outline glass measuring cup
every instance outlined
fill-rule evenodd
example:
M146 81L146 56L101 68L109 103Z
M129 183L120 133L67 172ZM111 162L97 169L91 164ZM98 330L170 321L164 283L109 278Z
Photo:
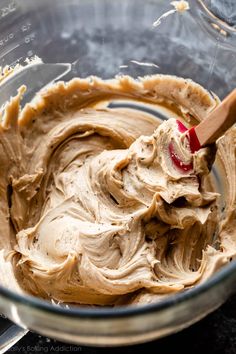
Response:
M63 77L66 81L75 76L86 77L90 75L97 75L107 79L119 74L128 74L134 77L159 73L166 73L191 78L222 97L234 87L236 76L234 65L236 59L235 30L231 23L218 18L208 10L207 3L199 1L190 1L190 10L183 13L175 13L164 19L158 27L153 27L153 22L172 7L167 1L148 0L144 3L140 0L79 0L68 0L67 2L53 1L0 1L0 65L14 65L18 62L24 65L25 57L31 58L36 55L42 58L43 62L55 64L50 70L51 76L44 75L45 71L35 71L31 73L28 85L37 90L52 81ZM31 297L17 295L4 288L0 288L0 311L20 326L38 331L43 334L67 341L97 345L108 345L129 344L156 338L181 329L201 318L221 304L232 291L236 276L236 265L232 263L205 283L187 292L175 295L157 304L119 309L87 309L59 307ZM2 87L10 98L17 88L13 76L8 82L7 90ZM227 186L218 185L222 193L227 193ZM62 70L58 72L58 63L63 63ZM27 77L22 75L21 79L24 84ZM15 327L18 335L22 332ZM29 71L26 66L25 75Z

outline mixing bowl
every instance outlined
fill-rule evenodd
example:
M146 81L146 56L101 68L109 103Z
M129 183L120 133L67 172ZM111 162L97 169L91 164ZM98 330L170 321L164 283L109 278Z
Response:
M235 87L236 77L235 63L236 59L236 7L234 0L226 2L189 0L190 9L182 13L176 12L163 19L156 28L152 22L174 7L167 0L79 0L40 0L0 0L0 62L2 67L18 63L25 65L25 58L32 58L36 55L42 59L46 66L36 70L32 65L24 69L23 75L17 78L9 77L7 85L1 85L1 99L5 100L15 93L17 86L20 82L29 84L28 100L42 87L51 82L60 79L67 80L77 76L97 75L105 79L124 74L128 74L135 77L160 73L190 78L199 83L222 98ZM166 298L156 303L145 305L115 308L87 308L60 306L29 296L22 296L0 286L0 312L19 326L9 326L1 332L0 345L2 352L29 329L44 335L73 343L113 346L143 342L175 332L197 321L221 305L234 290L236 279L236 264L234 261L215 274L210 280L189 290ZM217 162L212 173L216 188L222 194L221 201L222 205L229 187L223 180Z

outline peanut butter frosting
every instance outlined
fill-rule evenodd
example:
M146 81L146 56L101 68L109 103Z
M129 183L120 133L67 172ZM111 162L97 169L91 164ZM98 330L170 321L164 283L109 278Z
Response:
M193 81L166 75L156 75L135 80L127 76L104 81L95 77L84 79L77 78L67 83L59 82L41 92L21 110L20 102L26 87L20 87L17 95L7 105L0 124L0 195L1 199L0 214L0 284L15 291L61 302L91 305L112 305L135 304L157 301L169 294L185 290L206 280L216 271L236 256L236 210L235 206L236 188L236 129L232 128L214 146L201 149L192 155L186 139L181 136L175 119L171 118L160 124L161 120L147 112L126 107L111 108L109 102L123 100L166 107L186 123L190 125L203 119L219 103L219 99ZM167 147L171 141L183 163L192 164L192 170L183 172L176 167L171 160ZM211 170L215 157L220 169L222 196L217 189Z

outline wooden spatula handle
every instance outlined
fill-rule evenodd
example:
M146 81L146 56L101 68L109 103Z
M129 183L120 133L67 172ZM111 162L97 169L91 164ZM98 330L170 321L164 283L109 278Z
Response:
M205 146L214 142L228 130L236 121L236 88L222 101L222 103L213 110L200 124L195 127L195 131L201 146Z

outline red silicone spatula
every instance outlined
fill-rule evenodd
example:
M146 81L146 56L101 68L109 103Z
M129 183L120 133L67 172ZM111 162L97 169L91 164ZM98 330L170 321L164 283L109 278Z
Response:
M188 130L181 122L177 120L178 126L180 132L185 134L188 138L191 151L193 153L197 151L201 148L214 142L228 130L236 121L236 89L234 89L203 121L196 126ZM174 147L172 143L170 143L169 148L170 155L173 162L178 168L185 172L187 172L192 169L192 164L184 164L174 151Z

